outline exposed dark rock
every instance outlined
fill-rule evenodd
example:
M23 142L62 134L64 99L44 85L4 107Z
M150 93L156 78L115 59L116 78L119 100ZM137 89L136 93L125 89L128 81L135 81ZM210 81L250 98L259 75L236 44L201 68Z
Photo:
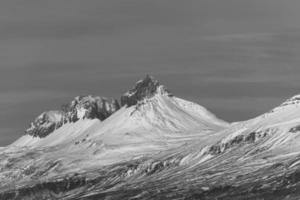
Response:
M99 97L91 96L81 96L75 98L70 104L64 105L60 111L51 111L45 112L36 118L34 122L31 123L30 127L24 132L35 137L45 137L51 133L56 129L60 127L65 123L78 121L80 119L98 119L102 121L109 117L111 115L118 110L119 110L120 106L117 100Z
M256 134L258 134L256 132L252 132L246 137L246 141L249 142L254 142L256 138Z
M61 127L63 123L64 113L65 112L59 111L47 111L49 112L45 112L40 115L31 123L30 128L29 128L24 132L27 134L31 135L35 137L45 137L52 132L57 128Z
M170 92L162 85L156 80L151 76L147 75L144 79L137 82L134 88L133 88L124 94L121 98L121 104L122 106L126 105L129 107L135 105L140 101L141 101L146 98L150 98L154 96L155 94L159 93L165 95L172 96Z
M44 200L60 199L60 195L64 192L70 191L83 186L87 185L87 181L85 177L83 177L77 176L79 177L73 176L75 177L68 177L63 179L43 182L30 186L0 193L0 199L11 200L21 200L26 199L35 200L39 200L46 199Z
M294 133L298 132L299 130L300 132L300 125L299 125L295 127L294 127L289 130L289 132Z
M214 145L210 147L208 152L213 155L219 154L222 153L221 148L221 146L219 145Z
M239 135L226 142L223 142L221 141L214 145L209 148L208 153L215 155L220 154L231 148L236 146L242 143L253 143L260 139L267 137L268 135L272 135L273 133L277 131L276 127L275 129L267 129L259 131L255 131L248 133L250 134L243 135ZM267 150L265 149L260 149L260 151Z
M63 107L63 110L66 114L65 120L69 122L74 122L81 118L86 119L94 119L96 118L102 120L102 121L118 110L119 110L120 107L118 101L114 99L110 99L106 98L91 96L78 96L69 104Z

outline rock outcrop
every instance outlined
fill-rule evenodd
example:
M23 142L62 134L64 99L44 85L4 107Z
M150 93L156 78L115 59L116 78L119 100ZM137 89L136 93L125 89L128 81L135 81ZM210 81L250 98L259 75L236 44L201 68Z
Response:
M119 104L117 100L94 96L78 96L69 104L63 107L63 110L66 114L65 121L68 122L74 122L80 119L94 119L96 118L102 121L106 119L120 108Z
M151 76L147 75L144 79L138 81L134 87L123 95L121 97L121 101L120 103L115 99L101 97L89 95L87 96L79 96L77 97L69 103L63 106L61 110L44 112L35 119L25 133L35 137L45 137L61 126L66 123L70 123L75 122L81 119L98 119L102 121L107 118L115 112L120 109L121 106L126 106L128 107L136 105L141 101L148 99L158 94L162 95L173 96L167 89Z
M147 75L144 79L137 82L134 88L133 88L124 94L121 98L121 105L125 107L125 105L129 107L135 105L140 101L141 101L146 98L150 98L154 96L156 94L160 94L165 95L172 96L171 94L166 87L162 85L156 80L151 76Z
M62 107L62 110L45 112L40 115L31 123L30 127L25 132L25 133L35 137L45 137L61 126L66 123L75 122L81 119L98 119L102 121L109 117L111 115L118 110L119 110L120 106L117 100L94 96L78 96L70 103Z
M49 112L45 112L40 115L30 124L30 128L28 128L25 132L25 133L35 137L45 137L56 129L62 126L64 117L64 112L62 111L47 111Z

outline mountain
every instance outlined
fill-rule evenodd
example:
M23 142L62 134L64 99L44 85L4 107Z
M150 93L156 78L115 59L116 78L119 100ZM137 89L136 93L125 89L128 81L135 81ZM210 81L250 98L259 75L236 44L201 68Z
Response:
M10 146L43 146L56 145L67 142L75 143L79 140L86 140L88 131L88 137L94 142L98 141L107 145L114 144L125 144L138 141L142 141L157 140L161 142L169 138L180 137L185 137L200 134L205 134L219 130L228 125L226 122L218 119L204 107L188 101L173 96L167 89L151 76L146 76L145 78L137 82L132 89L121 96L121 103L119 104L117 100L112 99L109 101L105 98L88 96L84 97L77 97L62 110L55 113L60 113L61 117L43 117L50 115L53 111L44 113L34 121L31 126L25 133L28 133ZM49 136L49 137L44 138L41 136ZM39 139L35 138L37 135ZM122 105L121 109L119 105Z
M299 199L300 178L300 145L299 141L300 133L300 103L298 95L289 99L269 112L247 121L234 123L216 132L187 141L184 145L153 155L147 159L137 159L117 164L112 168L102 171L110 174L105 176L106 182L100 182L90 194L87 189L72 196L87 199L162 199L230 199ZM115 182L114 177L123 173L124 178L120 178Z
M47 136L55 130L67 123L75 122L81 119L98 119L102 121L106 119L120 108L120 106L117 100L98 97L93 96L78 96L72 101L68 104L64 105L61 110L53 111L49 111L45 112L40 115L32 122L30 126L25 132L25 133L34 137L38 137L42 138Z
M300 199L300 177L300 95L294 96L269 112L247 121L228 123L219 119L205 108L195 103L178 98L151 76L148 76L137 82L134 87L122 95L119 101L112 99L91 96L77 97L61 110L42 113L20 139L7 147L0 149L0 189L0 199Z
M287 100L279 106L264 114L254 119L244 122L238 123L232 126L225 131L228 132L228 136L219 142L219 147L216 149L218 154L225 151L235 145L246 142L247 143L260 142L261 144L252 150L255 151L261 149L267 150L268 149L289 148L293 148L294 144L296 149L297 145L296 140L298 138L297 134L290 134L299 132L298 128L300 124L300 96L298 95ZM282 152L277 152L276 155L279 153L284 153Z
M300 103L299 94L289 99L269 112L247 121L234 123L228 127L215 133L211 136L197 140L191 141L187 144L178 148L167 154L163 154L153 158L152 163L158 163L159 167L149 168L154 170L151 174L151 178L143 176L138 171L134 179L129 179L126 183L114 188L113 192L102 191L102 195L106 194L111 198L116 199L129 198L137 195L141 199L153 199L157 198L168 199L299 199L300 178L299 174L300 164ZM127 194L120 192L126 187ZM93 197L98 195L88 195L86 196ZM155 183L155 187L151 186Z

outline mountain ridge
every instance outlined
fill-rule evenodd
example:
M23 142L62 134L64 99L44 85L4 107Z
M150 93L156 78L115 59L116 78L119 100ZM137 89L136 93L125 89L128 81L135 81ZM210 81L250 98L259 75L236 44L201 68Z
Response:
M24 133L32 136L42 138L52 133L55 129L60 128L63 124L75 122L81 119L98 119L102 121L108 117L120 108L118 101L114 99L110 99L101 97L88 95L89 96L78 96L73 99L69 104L63 106L61 110L52 111L48 111L44 112L40 115L31 123L29 128ZM56 117L53 117L55 112Z
M124 106L129 107L139 105L146 101L144 100L150 99L156 95L160 95L170 97L175 97L165 86L160 84L153 76L147 75L142 80L137 81L133 88L126 92L120 97L120 102L116 99L112 98L102 97L89 95L83 96L78 96L74 98L71 102L67 104L62 106L61 110L52 111L48 111L44 112L40 115L31 123L29 128L24 133L32 136L43 138L50 134L55 130L67 123L77 122L80 119L97 119L103 121ZM55 112L59 119L55 119L51 118L51 115Z
M42 114L39 122L42 128L54 128L52 133L40 138L27 134L6 148L0 150L0 178L5 181L0 182L0 199L41 199L45 198L52 199L60 198L69 199L194 199L299 199L300 181L299 177L300 163L300 101L299 95L290 98L269 112L248 120L229 124L219 119L205 108L197 104L176 97L152 77L146 75L146 79L139 80L134 87L123 95L123 103L119 103L120 107L107 105L98 109L95 97L77 97L62 114L56 111ZM56 127L56 122L61 122L64 116L72 116L66 119L77 119ZM77 112L78 105L85 110ZM112 105L116 105L112 99Z

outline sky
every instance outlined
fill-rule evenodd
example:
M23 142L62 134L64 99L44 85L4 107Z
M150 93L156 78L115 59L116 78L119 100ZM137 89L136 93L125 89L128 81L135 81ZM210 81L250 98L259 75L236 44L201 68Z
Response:
M293 95L300 93L299 83L300 67L300 0L150 0L53 0L49 1L33 0L20 1L2 0L0 6L0 147L9 144L24 134L24 131L35 117L44 111L58 109L76 96L90 94L118 98L147 74L151 74L169 89L176 96L199 103L207 108L221 118L230 122L250 119L271 109Z

